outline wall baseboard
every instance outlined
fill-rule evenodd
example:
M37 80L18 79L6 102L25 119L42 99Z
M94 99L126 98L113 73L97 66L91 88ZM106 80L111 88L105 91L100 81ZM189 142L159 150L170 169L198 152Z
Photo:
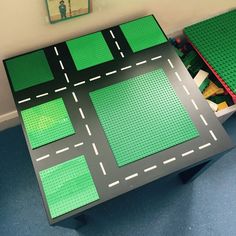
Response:
M0 117L0 131L16 126L20 124L20 123L17 111L16 110L2 115Z

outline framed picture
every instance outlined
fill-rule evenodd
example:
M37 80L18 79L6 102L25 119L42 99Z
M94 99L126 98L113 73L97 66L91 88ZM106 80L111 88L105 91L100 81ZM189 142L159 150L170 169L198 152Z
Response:
M82 16L80 15L88 14L90 11L90 0L46 0L48 12L50 23L55 23L60 21L69 19L75 17Z

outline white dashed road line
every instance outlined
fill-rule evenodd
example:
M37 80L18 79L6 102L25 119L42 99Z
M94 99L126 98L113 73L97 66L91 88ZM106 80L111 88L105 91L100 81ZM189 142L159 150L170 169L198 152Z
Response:
M62 70L64 70L64 66L61 60L59 60L60 65Z
M124 53L122 52L120 52L121 57L124 58Z
M114 186L119 184L120 182L119 181L115 181L115 182L109 184L108 187L110 188Z
M18 104L24 103L30 101L31 99L32 98L28 98L18 101Z
M137 66L147 63L147 61L145 60L137 63L136 64Z
M74 87L82 85L86 83L85 81L80 81L82 82L79 82L75 84L74 83Z
M37 163L38 162L45 159L50 157L50 155L48 154L46 155L45 155L41 157L36 159Z
M64 75L66 79L67 83L69 83L70 82L68 77L67 73L64 73Z
M60 88L55 90L56 93L67 89L67 87L64 87Z
M59 56L59 54L57 49L58 48L54 46L54 50L57 56Z
M174 157L172 158L167 160L162 163L165 165L171 162L176 161L176 158Z
M116 70L106 73L106 77L107 76L117 73L117 71Z
M175 74L179 81L181 82L182 80L178 73L179 72L175 72Z
M131 64L130 66L128 66L121 68L121 72L122 71L132 68Z
M187 156L195 152L193 151L195 150L190 150L190 151L183 153L182 156L183 157Z
M213 131L211 130L209 130L210 133L213 139L216 141L218 140Z
M110 30L110 33L113 39L115 39L115 38L114 34L112 30Z
M201 150L210 146L211 146L211 143L206 143L208 144L205 144L201 146L199 146L199 150Z
M136 174L133 174L129 176L125 177L125 179L126 181L134 178L138 176L138 173L134 173Z
M92 135L89 127L87 123L85 126L88 134L90 137Z
M104 167L102 162L99 163L103 173L103 175L106 175L106 171Z
M170 59L168 59L168 62L172 69L174 68L174 67Z
M196 110L200 110L199 109L194 100L192 98L191 101L193 105Z
M152 61L157 60L161 58L162 58L162 56L159 56L151 58Z
M85 144L82 142L81 143L75 144L74 147L76 148Z
M203 115L201 114L200 113L200 117L205 125L206 126L208 126L208 124L205 119Z
M36 98L39 98L49 95L49 93L46 93L38 95L37 94Z
M85 116L83 111L82 108L79 108L79 111L82 119L85 119Z
M183 87L185 91L188 96L190 95L190 93L185 85L183 85Z
M101 78L101 76L97 76L92 78L88 79L91 81L93 81Z
M69 150L69 147L68 147L61 149L57 151L56 150L56 154L59 154Z
M154 165L150 167L145 169L144 170L145 173L155 169L158 167L155 165Z
M95 155L99 155L97 148L95 143L92 143L93 148Z
M78 99L75 93L76 92L72 92L73 97L76 103L78 102Z
M118 49L119 51L120 49L120 47L117 41L115 41L116 46Z

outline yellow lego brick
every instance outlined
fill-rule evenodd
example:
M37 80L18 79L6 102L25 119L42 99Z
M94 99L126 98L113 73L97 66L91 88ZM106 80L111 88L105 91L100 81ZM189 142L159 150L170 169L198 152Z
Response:
M211 81L208 87L204 90L203 94L204 98L208 98L216 94L219 89L219 88L216 84Z
M218 104L218 111L221 110L222 110L228 107L227 103L225 101L223 102Z
M224 94L224 89L223 88L219 88L217 92L216 93L217 95L222 94Z

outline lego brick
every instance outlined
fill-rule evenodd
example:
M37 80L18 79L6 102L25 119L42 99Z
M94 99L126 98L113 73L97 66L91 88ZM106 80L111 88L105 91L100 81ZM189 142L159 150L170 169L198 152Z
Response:
M99 195L98 194L92 177L85 158L84 156L80 156L65 162L41 171L39 173L43 188L46 198L50 213L52 218L55 218L73 210L81 207L99 199Z
M82 37L77 38L67 41L66 42L67 45L74 62L76 67L78 71L81 70L112 60L113 60L113 56L101 32L96 32L98 33L89 34Z
M201 69L195 77L194 76L194 81L198 87L201 92L203 92L208 86L210 82L209 78L208 80L209 73L206 72L202 70Z
M133 52L137 52L142 50L148 48L167 42L167 40L164 34L153 16L145 16L147 17L140 18L136 20L123 24L119 25L130 46Z
M32 148L33 149L52 142L62 138L66 137L75 133L74 129L71 123L70 118L65 107L63 100L60 98L48 102L22 111L21 114L28 138Z
M213 84L212 80L209 85L203 92L203 94L204 98L208 98L216 94L219 89L220 88L216 86L214 82Z
M218 105L210 100L207 99L207 101L212 110L215 112L218 110Z
M107 87L95 91L90 93L90 97L94 106L118 165L120 167L161 151L199 136L199 134L189 115L181 103L167 77L163 70L159 69Z
M235 81L236 73L235 47L236 43L236 9L231 11L223 14L185 28L184 32L188 38L194 46L199 52L206 61L216 73L226 84L229 88L235 95L236 91L236 79Z
M228 107L227 103L225 101L223 102L218 104L218 110L222 110Z
M54 78L49 65L47 59L43 50L39 50L28 54L26 54L10 59L6 60L6 65L12 84L14 91L19 91L37 85L53 80Z

